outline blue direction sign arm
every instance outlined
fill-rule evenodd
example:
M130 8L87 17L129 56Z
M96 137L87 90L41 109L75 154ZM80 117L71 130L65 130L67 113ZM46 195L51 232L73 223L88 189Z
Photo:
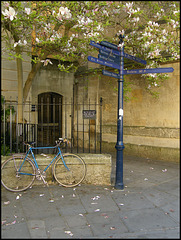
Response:
M98 58L102 60L109 61L120 65L120 60L115 59L110 56L106 56L101 54L98 54Z
M171 67L169 68L161 68L145 69L136 69L128 70L124 70L124 74L140 74L155 73L163 73L168 72L172 72L175 70Z
M123 70L123 74L127 75L128 74L140 74L155 73L173 72L175 70L171 67L169 68L162 68L146 69L139 69L127 70ZM119 79L121 75L116 73L110 72L106 70L102 70L103 75L109 76L112 77L117 78Z
M148 63L146 61L134 56L130 55L126 53L124 53L124 57L125 57L131 60L141 63L146 65Z
M107 61L102 60L91 56L88 56L87 60L88 58L88 62L89 61L99 64L110 67L118 69L120 69L120 65Z
M102 70L103 75L104 75L116 78L120 79L120 74L115 73L107 71L108 70Z
M100 49L107 52L112 53L118 56L122 55L121 54L120 51L114 50L107 47L102 46L98 43L95 43L93 40L92 42L91 40L90 45Z
M99 53L103 56L107 57L108 59L107 60L110 58L114 60L116 62L120 62L120 56L116 55L115 55L110 52L109 53L103 50L99 49Z
M119 50L119 49L117 45L106 41L101 41L100 44L109 48L113 48L112 49L120 51Z

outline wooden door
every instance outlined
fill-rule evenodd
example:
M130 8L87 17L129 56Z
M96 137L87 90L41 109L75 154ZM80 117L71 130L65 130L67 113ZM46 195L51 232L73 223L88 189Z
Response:
M52 92L47 92L38 95L38 137L37 135L38 142L38 146L51 146L55 145L55 140L56 140L60 137L62 137L62 96L56 93Z

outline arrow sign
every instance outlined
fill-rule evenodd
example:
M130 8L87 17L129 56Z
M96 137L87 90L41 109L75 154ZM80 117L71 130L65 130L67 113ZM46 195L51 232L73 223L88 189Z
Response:
M134 56L130 55L126 53L124 53L124 57L129 58L127 59L134 60L135 61L146 65L148 63L146 61Z
M102 70L102 74L108 76L116 78L120 79L118 78L120 78L120 74L115 74L117 73L110 72L106 70Z
M117 45L106 41L101 41L100 44L102 45L113 49L119 51L119 49Z
M103 56L107 57L107 60L111 60L110 59L114 60L114 62L120 62L120 56L115 55L111 53L109 53L103 50L99 49L99 53Z
M155 68L151 69L139 69L127 70L123 70L123 74L127 75L128 74L140 74L155 73L173 72L175 70L172 68ZM115 74L117 73L110 72L106 70L102 70L103 75L109 76L112 77L120 79L118 78L120 78L120 74Z
M91 41L90 44L91 45L95 47L110 53L112 53L118 56L121 56L121 53L120 52L106 47L102 46L98 43L96 43L93 41Z
M98 58L104 60L109 61L115 63L120 64L120 60L116 60L109 56L101 55L103 54L98 54Z
M123 70L123 73L126 74L140 74L155 73L163 73L168 72L172 72L175 70L171 67L169 68L161 68L145 69L139 69L127 70Z
M114 68L119 69L120 69L120 66L118 64L112 63L108 61L101 60L97 58L90 56L88 56L87 60L88 58L88 62L89 61L103 65Z

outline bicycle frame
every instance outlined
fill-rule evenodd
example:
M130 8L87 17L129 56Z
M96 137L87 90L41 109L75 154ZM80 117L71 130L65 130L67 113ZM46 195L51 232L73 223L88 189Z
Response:
M39 169L39 167L33 152L33 150L38 149L49 149L58 148L58 153L56 155L51 161L45 168L43 171L46 172L46 171L53 162L60 156L64 165L67 169L69 172L69 169L66 164L63 158L63 156L61 150L59 146L49 147L32 147L30 146L28 151L27 152L25 157L21 165L18 170L19 173L23 175L30 175L32 174L24 173L20 172L22 167L24 163L27 158L30 160L32 160L27 156L29 156L30 152L33 158L34 163L37 169Z

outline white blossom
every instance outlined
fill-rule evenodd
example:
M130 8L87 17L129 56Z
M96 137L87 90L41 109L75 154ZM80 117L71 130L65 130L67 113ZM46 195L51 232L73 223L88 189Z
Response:
M105 10L103 10L103 14L106 14L104 15L108 16L108 12Z
M60 7L59 9L58 18L62 19L61 18L60 13L63 17L64 15L64 18L68 19L72 17L72 14L71 14L69 9L67 7L63 8L65 7Z
M149 73L148 75L153 78L156 78L156 73Z
M124 28L123 30L119 30L117 34L117 36L121 35L119 34L124 35ZM127 36L126 37L127 39Z
M25 11L27 15L29 15L31 11L31 9L29 8L25 8Z
M42 60L40 61L44 63L43 67L44 66L48 65L48 63L53 64L50 60L51 59L45 59L47 60Z
M4 18L8 18L12 21L15 17L16 19L16 13L14 9L15 8L9 7L9 10L5 9L5 11L2 11L2 14L6 17Z
M100 26L102 25L98 25L97 28L97 30L103 31L105 29Z
M131 3L126 3L126 8L128 9L132 8L133 2Z
M17 45L21 46L25 46L27 43L26 39L25 41L24 39L23 43L20 39L19 41L14 43L14 47L18 46Z
M40 41L36 36L36 39L35 39L37 43L40 43Z
M179 10L177 11L173 11L174 16L175 15L181 11Z
M145 49L146 48L150 45L150 42L146 42L144 45Z

